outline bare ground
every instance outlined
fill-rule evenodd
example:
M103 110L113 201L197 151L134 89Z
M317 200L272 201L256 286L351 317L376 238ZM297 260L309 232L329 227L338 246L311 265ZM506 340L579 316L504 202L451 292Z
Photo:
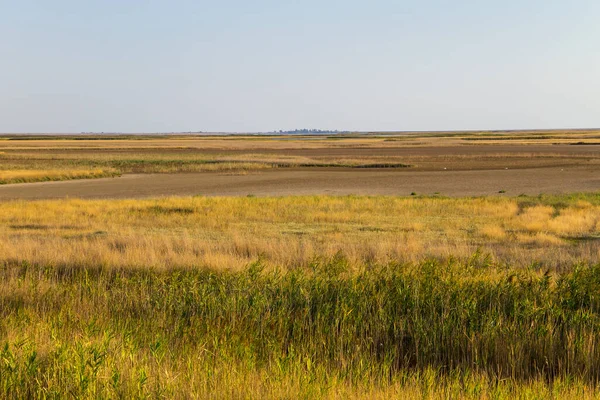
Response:
M529 195L596 191L600 190L600 174L597 166L565 167L453 171L412 171L408 170L327 168L319 169L300 168L294 169L278 169L241 175L209 173L151 174L128 175L118 178L20 184L0 186L0 200L19 199L81 198L136 198L181 195L230 196L303 195L323 194L338 195L356 194L371 195L409 195L413 192L426 195L436 194L454 196L500 195L501 190L505 195L513 196L523 194Z

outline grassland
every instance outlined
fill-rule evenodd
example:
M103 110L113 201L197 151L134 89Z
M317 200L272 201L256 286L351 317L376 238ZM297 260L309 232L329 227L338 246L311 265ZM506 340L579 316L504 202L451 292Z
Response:
M316 159L309 157L291 157L263 154L235 155L219 155L181 151L162 152L137 150L124 154L107 149L98 153L91 153L57 154L51 151L40 154L34 154L27 152L16 152L9 154L0 155L0 165L5 171L0 172L6 174L25 174L28 168L31 174L42 173L34 168L42 168L50 166L54 169L53 176L64 180L71 179L70 176L76 176L81 179L128 174L153 173L219 172L245 172L279 168L330 168L334 167L349 168L407 168L411 166L394 160L389 160L370 157L364 158L341 158L329 161ZM112 171L104 174L83 173L82 169L94 169L94 171Z
M381 398L483 398L487 399L600 398L600 213L598 131L464 132L416 134L388 133L318 137L76 136L0 137L0 184L130 175L114 180L4 186L18 200L0 201L0 398L178 398ZM64 199L66 187L90 184L86 195L95 196L108 184L132 185L139 179L184 180L195 195L203 185L240 183L242 197L158 197L139 199ZM253 189L275 185L298 195L316 178L325 189L356 190L359 181L364 194L401 182L427 181L421 189L401 188L407 193L434 187L452 175L459 196L483 178L491 182L487 197L313 195L276 197ZM580 194L518 195L525 187L516 175L539 178L546 188L567 187L566 181L581 177ZM37 198L64 197L56 200L23 200L25 191Z
M406 168L411 166L401 162L396 158L366 157L330 157L292 156L281 153L269 154L269 148L278 149L278 140L268 139L262 143L266 145L267 152L245 152L230 154L225 147L220 151L211 138L194 138L185 140L176 138L152 139L94 140L90 138L79 138L60 140L45 140L38 138L30 138L20 146L11 146L12 141L0 141L0 170L4 174L23 174L30 169L31 176L39 170L52 168L56 178L70 179L69 175L76 175L80 178L92 178L102 176L97 174L83 174L80 170L101 169L118 174L208 172L233 172L240 173L277 168ZM255 144L253 140L246 138L232 138L216 142L222 145L228 142L243 143L242 148ZM330 143L322 140L320 144L327 147ZM139 146L140 141L147 142L145 146ZM69 142L77 145L68 146Z
M2 203L0 207L0 398L191 398L574 398L599 397L600 263L600 194L577 195L506 198L473 198L353 196L340 197L224 198L189 197L142 200L64 200Z
M270 198L234 197L219 198L197 197L138 200L60 200L25 202L19 201L5 202L0 209L0 260L46 265L130 267L163 269L202 266L219 269L239 269L259 258L267 265L288 268L307 265L316 257L332 257L341 251L353 266L396 261L418 262L425 258L445 259L451 256L465 259L478 250L489 255L496 262L524 266L534 261L547 268L560 269L582 260L599 262L600 198L595 194L570 196L550 196L507 198L472 198L416 197L408 198L377 196L367 197L352 196L338 197L316 196Z
M86 169L71 169L59 170L55 169L51 170L43 169L32 169L26 170L13 169L9 170L0 170L0 184L37 182L70 180L73 179L86 179L118 176L120 174L113 169Z
M233 136L135 136L129 135L106 137L89 135L67 136L0 136L0 172L5 173L29 170L60 170L52 175L54 179L71 177L90 178L111 174L205 172L246 173L277 168L405 168L415 170L516 168L571 165L600 164L600 156L594 150L600 136L598 131L543 131L539 132L460 132L403 134L385 133L365 135L343 135L331 137ZM80 172L100 169L107 172L103 174ZM532 148L531 152L517 151L520 147L525 149ZM590 146L570 146L584 143ZM486 149L483 154L476 149Z

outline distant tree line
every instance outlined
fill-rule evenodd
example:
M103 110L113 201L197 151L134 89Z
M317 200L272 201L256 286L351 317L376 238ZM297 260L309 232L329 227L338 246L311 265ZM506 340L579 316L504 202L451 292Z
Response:
M297 129L293 130L283 130L275 131L282 134L323 134L342 133L346 133L347 131L332 130L310 129Z

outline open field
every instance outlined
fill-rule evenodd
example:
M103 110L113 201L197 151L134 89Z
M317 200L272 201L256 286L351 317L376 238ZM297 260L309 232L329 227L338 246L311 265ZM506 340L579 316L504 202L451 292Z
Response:
M505 198L292 197L276 198L174 198L147 200L63 200L3 203L0 212L0 262L0 393L3 398L41 397L212 398L518 398L594 398L598 396L600 348L598 341L599 318L600 194Z
M3 343L0 382L3 397L61 397L68 393L77 397L251 397L453 397L536 398L552 396L576 398L597 396L599 354L597 341L600 241L600 195L599 194L506 198L295 197L273 198L175 198L144 200L63 200L3 203L0 210L2 270L0 335Z
M92 182L88 181L15 187L0 186L0 199L77 197L86 198L122 198L201 194L212 195L365 194L407 195L413 192L424 194L439 193L452 196L489 195L502 191L511 195L594 191L600 189L600 133L596 131L578 131L574 132L546 131L546 132L399 134L322 137L246 137L240 136L214 137L192 136L187 137L117 136L109 140L96 137L5 137L0 142L0 172L7 174L13 171L36 170L64 171L63 176L67 177L74 171L107 170L121 178ZM170 176L150 176L150 174L177 174ZM90 174L86 177L99 177L103 175Z
M562 269L582 260L600 262L600 197L595 193L590 195L459 199L435 197L421 198L377 197L335 197L319 196L270 198L226 197L197 197L142 200L61 200L26 202L21 201L5 202L0 209L0 261L35 264L93 268L97 265L122 268L189 268L197 266L221 269L240 269L259 258L267 265L289 268L308 265L315 257L332 257L341 251L352 265L395 262L418 262L428 257L445 259L451 256L466 259L478 250L491 256L494 261L524 267L534 262L540 263L540 268Z
M109 140L91 136L63 137L4 137L0 142L0 301L0 398L307 398L404 398L565 399L600 398L600 135L598 131L527 131L348 135L344 137L188 137L114 136Z

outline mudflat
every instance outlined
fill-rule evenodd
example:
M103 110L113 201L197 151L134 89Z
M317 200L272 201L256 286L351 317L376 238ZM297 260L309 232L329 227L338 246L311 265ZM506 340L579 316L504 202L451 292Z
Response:
M428 171L414 171L395 169L306 168L290 169L276 169L239 175L209 172L164 174L133 174L115 178L15 184L0 186L0 200L20 199L85 198L141 198L159 196L193 195L218 196L316 195L320 194L339 195L357 194L366 195L409 195L413 193L427 195L438 194L447 196L514 195L525 194L529 195L595 191L600 190L600 175L597 168L590 167L499 169L498 170Z

